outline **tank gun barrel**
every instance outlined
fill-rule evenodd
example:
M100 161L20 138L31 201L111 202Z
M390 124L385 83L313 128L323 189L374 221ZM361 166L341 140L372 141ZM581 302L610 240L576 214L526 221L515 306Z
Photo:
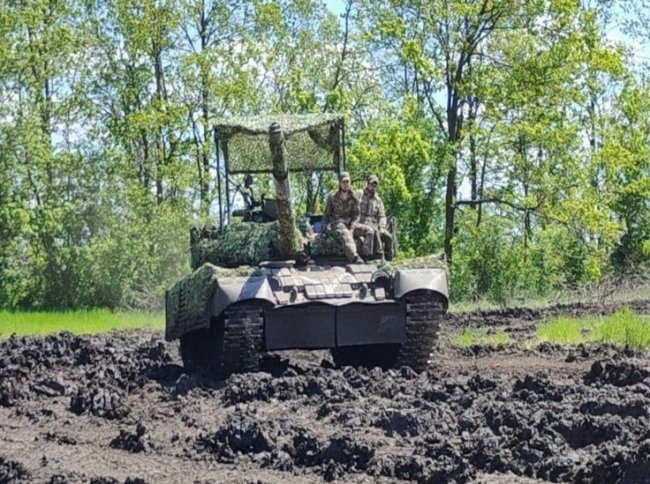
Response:
M280 245L283 257L290 258L294 256L298 250L300 246L299 242L296 238L296 222L291 200L291 191L287 161L284 134L279 123L273 122L269 128L269 143L272 159L272 171L275 187L279 227L280 239Z

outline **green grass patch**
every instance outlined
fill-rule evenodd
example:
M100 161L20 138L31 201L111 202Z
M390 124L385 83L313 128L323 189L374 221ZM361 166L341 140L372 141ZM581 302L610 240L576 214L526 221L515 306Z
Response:
M594 340L602 342L628 346L635 349L644 349L650 347L650 318L644 318L636 314L632 311L628 309L624 309L604 318L596 327L594 333Z
M0 311L0 338L6 338L14 333L18 335L41 335L66 331L78 334L87 334L104 333L113 330L145 329L154 330L162 330L164 326L164 314L160 313L130 312L113 312L106 310L90 310L88 311L58 312L14 312Z
M536 335L538 342L547 342L564 345L574 345L589 341L589 336L593 330L594 320L590 318L588 319L578 319L572 318L560 317L548 322L540 324L537 328Z
M537 329L536 336L537 342L548 342L563 345L573 345L592 342L606 343L638 349L644 349L650 347L650 318L641 316L628 309L624 309L603 317L573 318L560 317L542 324Z
M476 329L472 329L466 328L455 338L454 343L456 346L463 347L468 347L476 344L488 346L497 346L509 344L510 340L509 335L502 330L490 333L489 334L487 328L483 327Z

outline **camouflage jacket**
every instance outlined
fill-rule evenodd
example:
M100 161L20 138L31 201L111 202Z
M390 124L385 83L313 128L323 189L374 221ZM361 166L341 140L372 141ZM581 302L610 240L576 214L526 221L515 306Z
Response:
M374 228L386 229L387 221L383 202L379 196L375 194L373 195L369 193L365 188L360 197L360 223L366 224Z
M344 200L341 196L341 191L337 189L331 192L327 199L325 210L323 216L323 223L325 226L332 224L343 223L350 227L359 221L359 198L351 189L348 193L348 197Z

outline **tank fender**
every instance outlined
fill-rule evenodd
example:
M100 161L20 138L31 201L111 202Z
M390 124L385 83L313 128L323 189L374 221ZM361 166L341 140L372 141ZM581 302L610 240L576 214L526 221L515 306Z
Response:
M269 303L275 305L276 299L266 276L251 276L249 277L235 277L220 280L213 294L211 312L212 316L218 316L229 306L237 302L255 300L261 300Z
M420 290L430 290L438 293L444 296L448 303L449 296L447 278L447 273L444 269L436 268L431 268L427 269L405 269L397 270L395 274L394 287L394 297L399 298L413 291Z
M212 316L218 316L228 306L239 301L257 299L275 303L275 298L265 276L235 277L224 273L224 269L208 263L202 266L193 273L172 286L166 293L166 326L165 339L169 341L196 330L209 327Z

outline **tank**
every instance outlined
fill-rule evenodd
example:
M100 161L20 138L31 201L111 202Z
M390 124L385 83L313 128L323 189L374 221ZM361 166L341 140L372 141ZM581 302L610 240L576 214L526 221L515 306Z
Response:
M335 247L331 254L327 254L326 234L318 233L319 216L297 218L293 206L290 179L291 173L304 169L303 165L288 160L293 151L301 154L318 152L331 160L325 166L311 159L307 162L310 172L329 170L338 173L345 167L343 121L340 116L286 117L267 123L264 135L268 144L266 154L257 152L253 158L266 160L267 168L234 169L229 159L232 137L257 137L260 151L261 119L224 121L217 126L215 138L225 159L223 169L227 182L233 172L267 173L272 180L275 196L272 209L257 207L269 216L253 217L246 207L244 221L227 223L220 228L192 232L192 264L194 272L172 286L166 293L166 340L180 339L180 349L184 367L223 375L257 370L262 352L295 349L329 349L336 364L388 368L408 366L419 372L425 369L437 340L439 324L448 306L447 272L444 266L430 267L428 262L387 265L377 262L350 265L341 257L343 248ZM226 221L235 212L228 202ZM307 143L314 143L320 150L304 149ZM231 201L230 191L226 190L226 200Z

